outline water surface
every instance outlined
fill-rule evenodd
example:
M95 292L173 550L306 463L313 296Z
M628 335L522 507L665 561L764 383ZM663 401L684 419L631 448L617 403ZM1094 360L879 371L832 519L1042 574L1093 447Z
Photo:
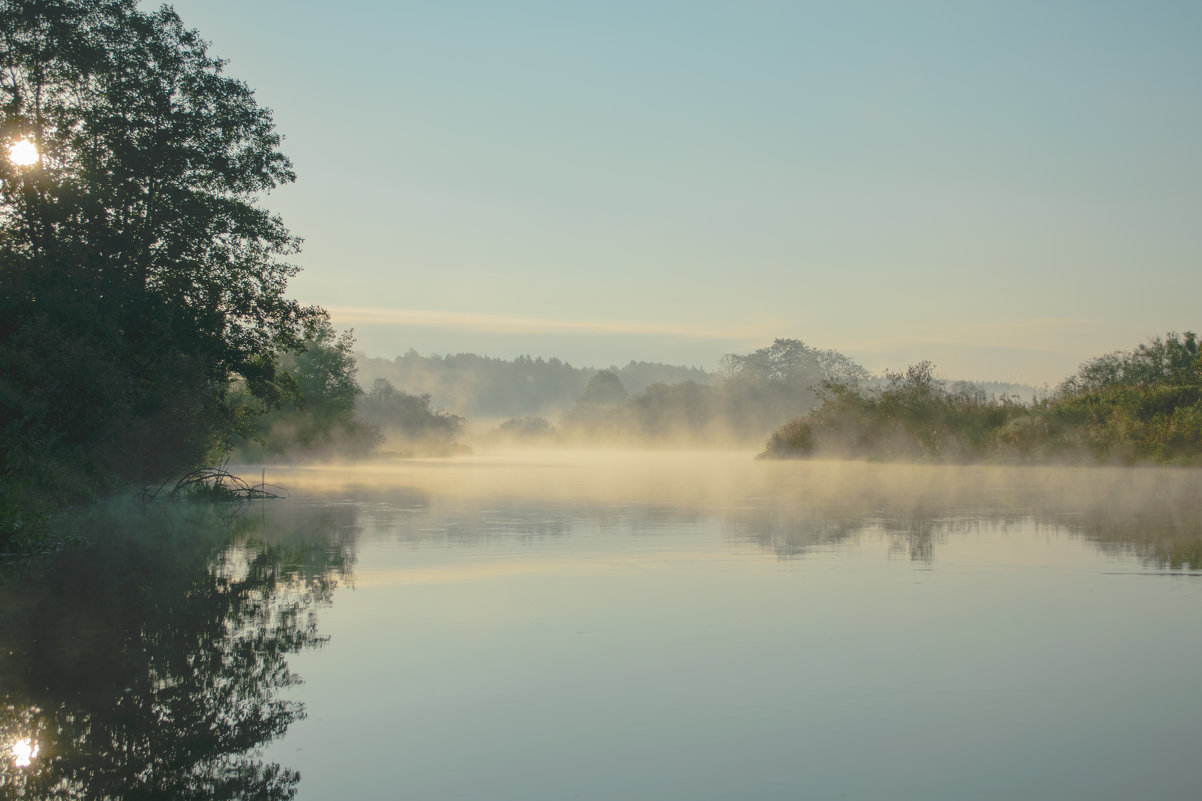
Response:
M40 744L37 756L3 762L4 790L19 797L141 797L362 799L1197 798L1193 756L1202 737L1202 697L1195 691L1202 660L1202 521L1197 470L1013 468L754 462L746 454L552 453L269 470L268 480L287 486L292 497L228 514L170 509L130 516L109 510L75 523L93 545L39 564L10 569L0 590L11 613L1 630L8 742Z

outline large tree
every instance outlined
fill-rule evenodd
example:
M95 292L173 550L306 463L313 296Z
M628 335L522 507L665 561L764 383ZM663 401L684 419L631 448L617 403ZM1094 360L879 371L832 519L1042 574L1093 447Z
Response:
M229 396L235 379L268 405L289 390L277 371L278 353L296 348L324 317L322 310L286 298L286 282L297 270L287 261L300 244L279 219L259 204L264 193L295 178L268 109L261 107L248 85L225 74L225 62L208 54L207 44L168 7L142 12L133 0L0 0L0 455L0 482L31 473L47 451L70 463L92 461L134 477L156 476L196 462L223 445L247 422ZM31 142L39 155L33 164L18 164L11 147Z

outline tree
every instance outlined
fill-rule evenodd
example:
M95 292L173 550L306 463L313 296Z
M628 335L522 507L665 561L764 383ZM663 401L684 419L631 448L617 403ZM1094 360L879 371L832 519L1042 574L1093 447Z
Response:
M231 402L231 384L238 378L252 395L270 406L286 396L278 375L278 354L296 349L325 313L284 296L300 241L258 201L264 193L295 178L268 109L260 107L247 84L225 75L225 62L210 55L205 41L168 7L143 13L133 0L0 0L0 451L10 459L45 451L68 463L91 462L125 477L148 478L193 465L228 444L247 423ZM4 156L19 142L32 142L40 157L25 167Z
M1131 351L1118 351L1095 358L1083 364L1077 374L1062 382L1059 392L1062 396L1085 392L1099 392L1111 387L1162 384L1182 385L1197 384L1202 377L1202 353L1196 333L1188 331L1181 335L1172 331L1165 338L1155 337Z
M834 380L843 383L857 383L867 379L868 374L862 367L837 351L813 349L800 340L778 338L770 345L745 355L727 354L721 359L721 372L729 380L751 380L794 385L803 389L809 389L825 380Z
M265 455L312 456L363 456L381 441L379 429L356 418L357 403L364 394L356 379L357 367L353 349L353 332L337 333L327 321L321 321L296 350L285 353L280 358L281 385L295 390L289 401L255 418L257 447L249 445L241 449L240 456L255 459ZM252 395L249 403L255 405Z
M463 417L433 408L430 394L410 394L399 390L384 378L377 378L367 393L359 399L357 411L363 422L378 429L403 447L425 454L445 454L454 450L455 440L463 430L466 421Z
M838 351L814 349L800 340L778 338L770 345L745 355L727 354L721 360L720 372L725 380L720 386L720 394L726 406L726 416L743 436L761 437L793 418L810 410L818 401L817 392L824 383L832 381L858 386L867 379L867 371Z
M618 376L607 370L601 370L591 377L579 401L580 405L603 407L609 407L621 405L627 400L627 392Z

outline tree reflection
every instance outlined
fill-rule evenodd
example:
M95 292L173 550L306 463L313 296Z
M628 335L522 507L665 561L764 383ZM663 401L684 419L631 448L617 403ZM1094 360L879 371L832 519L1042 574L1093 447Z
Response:
M23 768L9 752L0 758L0 797L23 799L285 799L294 796L299 774L257 758L257 749L281 734L304 710L280 692L300 681L288 668L287 655L324 642L316 627L315 608L328 602L337 583L350 577L355 537L351 509L327 508L322 516L304 518L304 525L275 519L269 528L255 511L233 519L219 519L210 507L172 508L136 517L103 511L81 521L94 545L11 568L0 580L0 601L6 610L0 621L0 745L6 753L19 742L35 743L39 753Z
M1049 526L1085 539L1105 551L1134 556L1155 569L1202 570L1202 500L1197 491L1197 470L1106 468L955 468L945 466L925 469L875 465L863 468L874 480L847 480L834 490L804 494L782 491L752 508L727 513L724 518L735 540L753 543L783 559L790 559L870 533L881 533L889 539L891 553L922 563L934 563L939 545L949 538L987 529L1003 531L1022 526Z

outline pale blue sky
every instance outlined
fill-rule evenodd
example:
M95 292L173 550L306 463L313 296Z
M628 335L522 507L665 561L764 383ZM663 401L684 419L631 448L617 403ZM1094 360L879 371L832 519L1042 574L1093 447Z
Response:
M408 2L280 0L180 0L172 5L274 112L300 179L267 201L306 242L292 294L327 307L340 327L354 327L367 353L472 351L506 357L527 353L598 365L646 359L713 367L724 351L746 352L783 335L846 352L874 370L929 358L951 376L1055 382L1086 358L1172 330L1197 329L1202 275L1202 3L1194 2L638 2Z

